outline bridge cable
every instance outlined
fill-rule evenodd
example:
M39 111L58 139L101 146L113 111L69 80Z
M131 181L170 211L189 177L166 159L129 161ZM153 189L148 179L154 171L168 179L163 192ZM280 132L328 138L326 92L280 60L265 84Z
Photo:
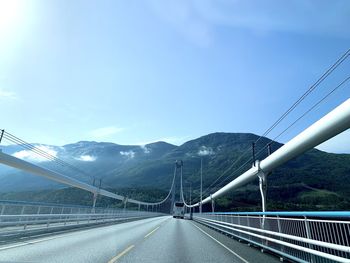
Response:
M21 139L6 131L4 133L4 137L6 140L16 144L17 145L34 153L46 159L62 166L67 167L81 174L90 178L93 178L93 176L85 172L71 164L67 162L62 160L51 154L50 154L34 145L27 142Z
M323 102L327 99L336 91L341 87L347 82L350 80L350 76L344 79L344 80L328 93L318 101L310 108L300 116L286 128L275 137L260 150L257 154L258 155L259 154L268 147L268 145L275 141L286 132L291 128L299 121L303 118L314 109Z
M257 157L261 156L262 152L266 149L267 149L268 145L275 141L282 135L308 114L313 110L319 105L327 99L336 91L340 88L350 80L350 76L346 78L339 84L323 97L318 101L310 108L300 116L279 134L268 142L256 155L257 155ZM221 181L220 180L219 184L215 186L218 187L226 182L239 172L237 171L242 170L242 168L253 158L251 158L241 166L235 170L233 174L230 175ZM207 189L202 193L207 192L208 189Z
M255 144L270 133L280 122L287 117L287 115L291 113L303 100L319 86L327 77L347 59L350 55L350 49L348 49L332 66L327 69L315 83L311 85L309 89L295 102L292 105L289 109L285 112L274 122L272 126L271 126L254 142ZM250 146L231 166L227 169L212 183L206 188L204 192L205 192L209 191L216 182L220 179L235 165L245 156L251 151L251 150ZM234 171L234 173L241 168L240 166L239 168ZM251 157L243 166L244 165L252 159ZM262 151L263 150L260 150L257 155ZM228 176L232 178L232 175Z
M8 132L4 131L3 136L3 138L25 149L29 150L38 155L47 159L48 160L61 165L64 166L68 167L80 173L90 177L91 178L92 176L88 174L76 167L58 158L57 157L46 152L36 146L25 141ZM146 205L152 205L150 206L159 205L165 202L169 197L174 186L175 179L175 175L174 175L170 189L166 197L162 200L158 202L147 202L148 204ZM134 201L142 202L144 201L141 201L136 200Z
M264 132L264 134L259 137L255 142L256 143L263 137L264 137L270 133L281 121L299 105L302 101L320 85L327 77L345 61L350 55L350 49L348 49L331 67L327 69L315 83L311 85L309 89L295 102L292 105L286 112L282 114L282 115L277 121Z

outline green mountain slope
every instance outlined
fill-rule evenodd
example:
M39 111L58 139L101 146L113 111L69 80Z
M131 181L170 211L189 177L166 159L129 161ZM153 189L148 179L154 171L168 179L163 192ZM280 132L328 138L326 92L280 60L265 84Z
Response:
M102 186L112 188L116 191L125 191L125 189L134 189L147 188L147 192L142 197L146 199L153 199L159 196L159 190L165 193L170 186L174 170L174 162L181 159L184 163L184 179L187 192L188 184L192 184L194 198L198 200L201 158L203 162L203 180L204 190L211 186L205 193L206 197L251 167L251 150L251 143L258 139L257 135L245 133L213 133L187 142L180 146L176 146L161 142L151 144L143 146L125 146L108 143L84 142L63 146L58 152L59 157L71 162L85 172L103 180ZM268 177L268 208L272 210L288 209L293 210L305 209L309 210L350 209L350 154L332 154L313 149L278 168ZM237 191L228 194L217 202L217 207L224 210L260 209L260 196L257 180ZM42 179L12 170L0 171L0 179L2 183L0 191L4 193L33 190L40 190L51 188L50 184L43 184L36 189L34 184ZM267 150L262 148L271 141L267 138L261 138L256 146L257 158L262 159L267 156ZM82 180L92 180L67 170L67 173ZM283 145L273 141L272 151L276 150ZM95 160L85 161L79 160L85 155ZM212 186L210 185L221 176L220 180ZM129 195L136 195L137 191L132 191ZM50 166L49 162L38 164ZM18 189L20 179L22 188ZM16 194L11 194L14 199ZM64 190L60 195L64 195Z

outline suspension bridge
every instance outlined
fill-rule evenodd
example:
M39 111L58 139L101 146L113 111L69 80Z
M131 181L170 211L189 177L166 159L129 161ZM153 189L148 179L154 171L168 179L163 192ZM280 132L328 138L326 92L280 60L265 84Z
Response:
M251 168L218 190L202 198L202 191L199 202L190 204L184 197L183 176L183 164L180 160L175 163L174 173L168 193L163 200L156 202L148 202L134 199L114 193L4 153L0 151L0 163L39 176L76 188L90 192L92 197L92 207L72 206L44 203L1 201L0 232L2 243L0 249L0 260L22 262L213 262L272 262L282 260L301 262L350 262L350 212L269 212L266 203L266 192L268 188L268 176L272 171L285 163L350 128L350 98L296 136L280 148L262 160L254 160ZM215 210L215 200L227 193L245 185L258 179L261 196L262 211L226 213ZM96 199L99 195L121 201L124 205L121 209L107 209L96 207ZM175 200L182 202L186 208L185 220L173 219L171 215ZM203 204L210 204L210 211L202 211ZM133 208L129 210L127 204L132 204ZM4 130L2 136L8 136ZM16 242L8 242L16 238Z
M246 163L250 162L252 166L222 187L211 192L211 188L224 174L214 180L206 191L202 191L202 161L199 198L194 202L185 197L183 173L184 163L180 160L175 162L173 176L167 192L163 199L156 202L141 200L115 193L96 184L95 181L91 184L55 170L46 168L0 151L0 164L59 183L91 193L91 206L67 205L42 202L14 201L0 201L0 262L175 262L276 262L280 261L305 262L350 262L350 211L330 212L295 212L291 211L271 212L267 206L268 177L275 169L350 128L350 99L346 100L272 153L268 143L260 152L267 148L269 156L260 160L255 153L255 144L272 130L292 111L350 55L349 49L254 143L252 149L248 149L242 156L252 151L254 156L236 170L240 172ZM219 198L240 188L257 180L261 197L261 211L249 212L223 212L215 210L215 203ZM0 140L5 139L60 165L68 167L77 173L86 174L82 170L26 142L4 130L0 131ZM121 203L120 208L104 208L95 206L98 196L114 199ZM349 76L275 138L276 139L348 81ZM183 209L179 215L183 220L174 218L176 203Z

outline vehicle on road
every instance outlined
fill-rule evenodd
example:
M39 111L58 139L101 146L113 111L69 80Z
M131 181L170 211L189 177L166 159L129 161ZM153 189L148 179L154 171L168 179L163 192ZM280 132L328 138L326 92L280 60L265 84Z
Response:
M175 202L173 209L173 218L180 218L184 219L184 214L185 210L184 203L182 202Z

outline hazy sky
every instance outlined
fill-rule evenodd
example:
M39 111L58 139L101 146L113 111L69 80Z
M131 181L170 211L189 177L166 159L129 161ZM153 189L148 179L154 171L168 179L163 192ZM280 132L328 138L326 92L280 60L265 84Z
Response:
M141 144L161 140L176 144L216 131L262 133L333 63L350 47L350 1L271 1L227 0L176 0L172 1L152 0L99 1L43 0L0 0L0 127L28 141L60 145L83 140L109 141L121 144ZM331 77L304 101L293 114L268 136L272 138L350 74L350 58ZM349 97L350 87L349 82L279 140L285 142ZM350 132L328 142L321 149L336 152L350 152Z

